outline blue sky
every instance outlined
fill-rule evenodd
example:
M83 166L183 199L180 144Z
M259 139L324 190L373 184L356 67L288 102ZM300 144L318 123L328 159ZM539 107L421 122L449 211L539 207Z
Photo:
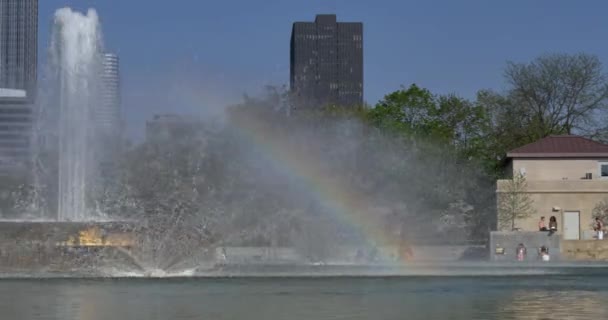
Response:
M143 123L154 114L171 112L201 114L238 100L243 92L254 94L267 84L287 84L289 75L289 41L292 21L312 21L317 13L337 13L339 21L359 21L364 22L365 100L373 105L387 93L414 82L438 93L455 93L471 99L481 88L504 89L502 71L506 61L528 61L541 54L552 52L589 52L608 64L608 18L608 1L534 0L489 1L485 0L426 0L422 1L390 0L226 0L218 1L196 0L146 0L40 0L40 51L42 61L48 46L53 14L57 8L68 6L81 10L96 8L102 20L106 47L120 55L123 84L123 104L130 134L135 138L143 136Z

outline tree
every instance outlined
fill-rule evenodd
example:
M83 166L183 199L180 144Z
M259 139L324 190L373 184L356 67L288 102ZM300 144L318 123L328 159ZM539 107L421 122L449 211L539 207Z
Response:
M434 95L428 90L413 84L408 88L396 91L387 95L377 104L375 108L369 111L369 118L372 124L384 130L414 135L416 138L437 143L450 145L457 148L464 154L474 155L474 150L478 150L489 123L484 108L454 94L446 95Z
M525 176L522 174L518 173L510 180L503 184L501 190L498 195L498 221L502 230L510 226L511 230L515 229L516 220L530 217L533 213L533 201L527 193L527 182Z
M482 90L477 93L476 104L486 112L488 122L486 127L487 131L483 134L478 151L476 155L483 165L486 172L495 179L499 179L505 176L504 168L507 163L506 155L508 151L537 140L527 132L531 130L526 119L527 112L525 108L507 96L488 90Z
M369 117L373 125L388 131L411 133L427 131L425 127L429 121L431 114L435 108L436 104L435 98L428 89L421 88L413 83L409 88L396 91L386 95L383 100L378 103L374 109L370 111Z
M476 104L488 113L489 129L483 141L484 147L480 148L483 160L489 172L499 178L504 174L503 170L506 163L505 155L509 150L538 140L550 135L569 134L579 134L597 139L608 138L608 132L603 113L608 108L608 79L602 70L602 64L596 56L581 53L572 55L566 54L549 54L540 56L529 63L520 63L508 62L504 75L509 87L503 95L489 90L482 90L478 92Z
M592 225L596 224L595 223L595 218L600 218L600 219L605 226L608 222L608 198L597 203L592 212Z
M582 53L573 55L565 54L551 54L541 56L529 63L508 63L505 73L506 80L511 86L509 97L515 101L523 110L529 128L528 133L536 140L555 133L572 134L592 134L598 127L595 118L607 107L608 95L608 80L602 69L602 64L596 56Z
M452 228L462 235L465 229L468 236L472 238L483 238L490 228L496 209L495 192L486 192L489 188L481 187L494 184L493 177L478 167L493 167L482 162L487 158L486 152L487 138L491 123L490 115L484 105L473 103L456 95L436 95L415 84L389 94L372 109L368 111L369 124L377 129L377 135L368 134L365 140L373 146L367 153L377 155L377 160L371 163L372 168L380 178L373 190L391 190L382 194L393 193L408 203L409 210L416 212L426 212L425 216L409 215L405 218L410 225L446 227ZM419 227L408 232L419 232L423 227ZM466 222L467 228L460 227L462 222ZM436 234L438 230L426 231Z

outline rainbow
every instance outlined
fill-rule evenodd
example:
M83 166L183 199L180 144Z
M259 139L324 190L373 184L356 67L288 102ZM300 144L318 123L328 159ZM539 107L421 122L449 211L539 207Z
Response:
M394 261L394 257L398 257L401 264L406 264L406 258L401 254L396 254L394 250L398 245L398 237L387 230L387 221L380 215L373 211L371 198L365 194L356 191L343 179L334 174L329 174L329 169L324 167L318 152L310 149L304 150L298 145L289 142L284 135L267 125L263 118L249 112L237 112L230 117L230 124L238 131L241 136L261 151L275 168L295 178L320 203L341 222L351 227L364 236L367 242L376 246L384 259Z

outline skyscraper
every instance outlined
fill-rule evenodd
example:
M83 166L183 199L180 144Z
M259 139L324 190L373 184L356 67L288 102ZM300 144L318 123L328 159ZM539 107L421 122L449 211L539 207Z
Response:
M38 23L38 0L0 0L0 170L22 164L28 159L33 117L32 109L35 102L37 86L37 45Z
M330 14L317 15L314 22L294 22L292 30L290 52L290 87L296 106L303 107L323 106L330 104L345 106L361 105L363 101L363 24L358 22L337 22L336 15Z
M102 53L102 71L100 75L100 96L99 103L94 105L94 120L97 130L96 136L98 145L93 151L97 153L96 158L98 162L98 176L101 180L103 185L115 178L116 174L117 158L123 150L123 137L124 132L121 106L120 83L119 60L118 55L111 53Z
M120 84L119 59L116 54L106 53L103 56L103 69L101 83L101 97L100 104L96 111L96 121L103 134L114 134L122 131L122 126Z

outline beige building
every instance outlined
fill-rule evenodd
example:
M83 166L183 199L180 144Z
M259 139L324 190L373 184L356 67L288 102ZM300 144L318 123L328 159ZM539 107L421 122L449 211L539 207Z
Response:
M544 215L547 225L551 216L555 216L558 224L558 233L566 240L591 239L594 234L592 230L592 211L601 200L608 200L608 146L579 136L551 136L513 150L508 153L509 165L508 169L512 177L517 174L525 175L527 186L525 191L533 201L533 214L529 218L517 220L515 224L518 229L524 231L537 231L540 217ZM498 180L497 185L497 195L504 193L510 180Z

